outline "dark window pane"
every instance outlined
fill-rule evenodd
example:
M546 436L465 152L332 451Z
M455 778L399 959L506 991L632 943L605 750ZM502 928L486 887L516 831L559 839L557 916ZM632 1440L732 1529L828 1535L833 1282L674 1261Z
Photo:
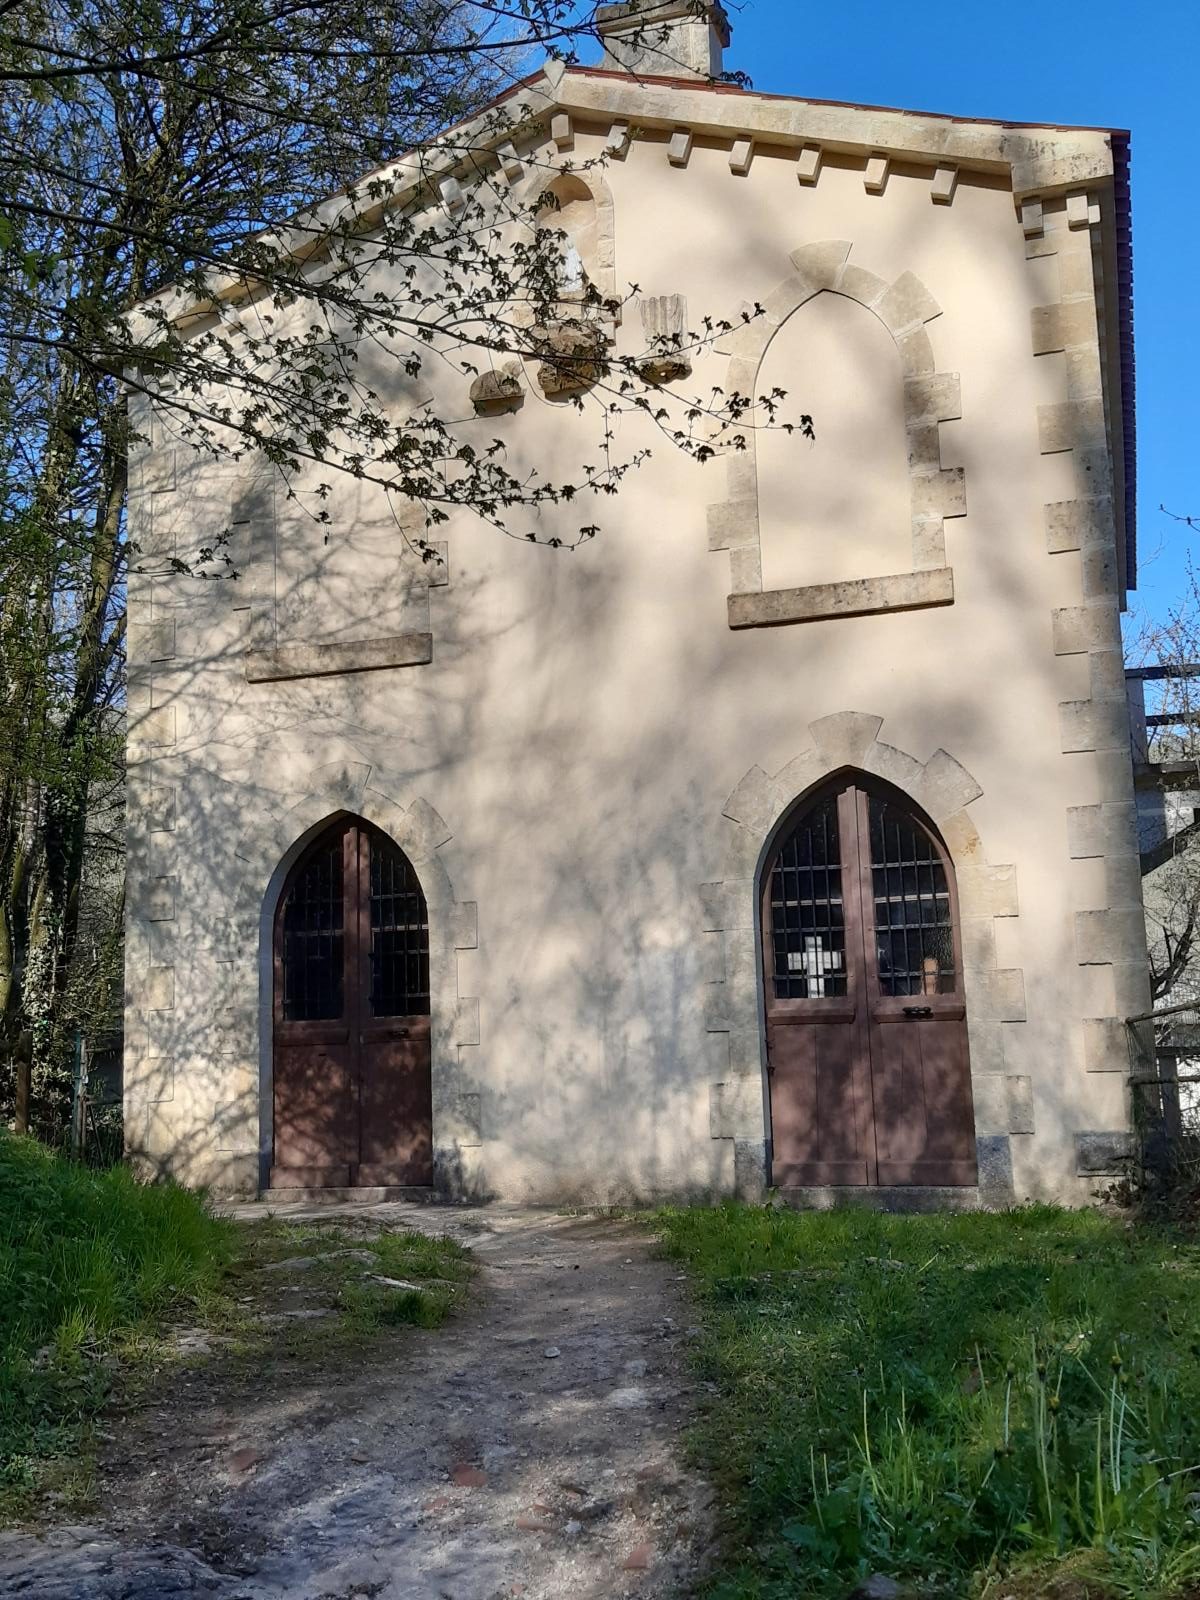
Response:
M869 802L875 930L881 992L890 996L918 996L924 993L953 993L957 986L951 925L949 886L936 845L924 828L887 801L873 795Z
M837 796L830 796L802 819L783 844L772 870L770 888L775 995L782 1000L846 996L847 984Z
M418 880L406 856L380 834L370 834L370 934L371 1010L374 1017L397 1017L430 1014L428 923L426 902Z
M344 928L343 835L318 848L302 867L286 897L283 912L283 1016L286 1021L335 1020L343 1016Z

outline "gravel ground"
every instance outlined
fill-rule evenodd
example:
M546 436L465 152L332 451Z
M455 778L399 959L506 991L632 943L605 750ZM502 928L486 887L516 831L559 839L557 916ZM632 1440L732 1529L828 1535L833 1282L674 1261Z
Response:
M461 1313L438 1331L400 1330L385 1350L357 1363L344 1346L327 1360L233 1377L201 1336L167 1388L160 1384L126 1417L105 1424L113 1436L101 1464L101 1516L90 1526L0 1536L0 1594L40 1600L157 1600L206 1595L225 1600L583 1600L634 1595L661 1600L692 1594L711 1542L711 1492L681 1459L680 1438L693 1404L685 1350L690 1315L681 1276L655 1256L647 1233L623 1221L497 1208L465 1210L391 1203L314 1208L275 1206L275 1214L369 1232L385 1225L448 1234L473 1248L481 1267L477 1290ZM236 1216L262 1216L260 1206L237 1208Z

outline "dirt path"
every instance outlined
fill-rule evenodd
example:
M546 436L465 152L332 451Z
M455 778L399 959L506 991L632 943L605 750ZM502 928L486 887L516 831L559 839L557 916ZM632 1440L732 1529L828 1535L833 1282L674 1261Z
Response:
M566 1600L639 1595L656 1600L690 1595L711 1534L710 1495L680 1459L680 1437L691 1407L685 1347L690 1313L674 1268L654 1259L646 1234L624 1222L495 1208L464 1211L395 1205L290 1213L448 1234L471 1246L481 1264L479 1290L461 1315L437 1331L401 1330L383 1360L304 1370L294 1379L264 1371L261 1386L233 1396L184 1372L169 1397L160 1396L120 1424L100 1489L106 1513L93 1527L60 1529L40 1541L25 1535L0 1536L0 1594L50 1600L161 1600L188 1594L230 1600Z

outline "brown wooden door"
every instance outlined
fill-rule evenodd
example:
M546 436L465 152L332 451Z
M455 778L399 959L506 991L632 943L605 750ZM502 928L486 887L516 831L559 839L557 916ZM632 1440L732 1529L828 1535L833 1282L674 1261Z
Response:
M827 1185L969 1185L976 1181L974 1128L953 874L944 846L897 794L849 777L819 796L786 831L763 881L762 916L773 1143L773 1182L782 1188Z
M273 1080L274 1126L273 1187L426 1186L432 1182L431 1049L427 909L418 879L406 857L379 831L351 818L336 823L306 852L291 873L279 903L274 930Z

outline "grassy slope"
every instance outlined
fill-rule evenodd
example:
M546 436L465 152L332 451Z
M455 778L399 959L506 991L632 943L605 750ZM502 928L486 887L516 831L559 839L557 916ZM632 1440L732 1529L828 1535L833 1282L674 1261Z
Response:
M177 1188L140 1186L124 1168L96 1173L65 1162L35 1142L0 1131L0 1489L32 1488L38 1460L72 1448L80 1424L102 1402L107 1386L107 1359L117 1342L179 1302L200 1299L214 1291L233 1248L233 1226L210 1215L200 1198Z
M872 1571L922 1584L921 1593L1001 1595L1018 1592L1020 1581L995 1575L1049 1566L1077 1574L1071 1595L1153 1597L1181 1592L1200 1578L1196 1491L1200 1489L1200 1250L1188 1243L1091 1213L1032 1209L996 1216L901 1218L851 1211L807 1215L732 1207L716 1211L668 1211L661 1219L669 1252L692 1268L706 1311L700 1361L714 1392L696 1445L723 1492L726 1563L711 1592L722 1600L790 1600L844 1595L856 1579Z

